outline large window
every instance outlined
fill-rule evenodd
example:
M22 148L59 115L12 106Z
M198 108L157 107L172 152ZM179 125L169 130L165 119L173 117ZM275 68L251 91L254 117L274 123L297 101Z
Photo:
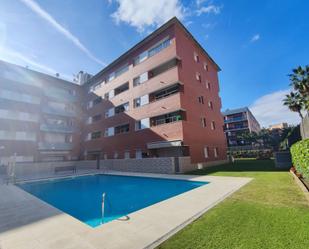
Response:
M129 102L127 102L123 104L116 107L115 108L115 114L118 114L129 110Z
M97 139L101 137L101 132L99 131L95 131L97 132L93 132L92 131L91 136L92 141L93 139Z
M135 126L135 130L140 130L145 129L150 127L150 119L148 118L143 119L138 121L136 121Z
M171 44L171 40L169 39L164 39L164 40L155 45L151 48L148 50L143 52L137 56L134 60L134 65L138 65L140 63L144 61L148 58L152 56L153 56L161 51L165 48L169 46Z
M115 127L115 134L119 134L128 133L129 131L129 124L126 124L122 125Z
M126 83L114 89L114 96L115 96L125 91L129 90L129 84L127 81Z
M152 126L156 126L168 123L171 123L183 120L184 119L183 114L181 111L175 111L177 112L170 113L163 115L158 116L156 117L152 117L150 120L150 125Z

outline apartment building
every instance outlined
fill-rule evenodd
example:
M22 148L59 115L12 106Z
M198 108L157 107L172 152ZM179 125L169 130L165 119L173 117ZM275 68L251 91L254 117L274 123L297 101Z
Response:
M37 72L15 65L6 62L0 61L0 164L7 163L14 154L17 162L22 161L50 161L78 159L80 150L80 121L79 119L81 112L79 105L81 98L81 87L70 82L54 77Z
M247 144L240 137L241 134L245 132L254 132L258 133L261 129L259 124L258 122L251 112L248 107L243 107L245 108L232 109L232 110L228 109L224 112L222 114L224 118L224 131L226 135L228 146L239 146Z
M219 94L218 72L220 68L183 25L179 22L177 18L173 18L126 52L83 85L85 95L83 104L84 116L82 132L81 153L84 159L94 159L99 157L103 159L181 156L190 156L193 163L208 162L226 159L226 141L223 130L223 119L220 111L221 107L221 101Z

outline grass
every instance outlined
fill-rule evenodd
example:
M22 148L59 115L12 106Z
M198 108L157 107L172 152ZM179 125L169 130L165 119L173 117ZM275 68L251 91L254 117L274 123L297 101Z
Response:
M251 182L217 206L206 213L200 218L186 227L157 248L164 249L197 249L212 248L219 249L228 248L259 249L263 248L272 249L286 248L309 249L309 205L303 194L288 171L276 171L273 161L239 160L232 164L228 164L191 172L191 174L203 175L232 176L241 176L254 178Z

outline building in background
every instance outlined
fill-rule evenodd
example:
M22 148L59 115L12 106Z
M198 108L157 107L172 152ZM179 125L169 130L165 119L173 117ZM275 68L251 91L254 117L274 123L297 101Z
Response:
M280 124L276 124L270 125L268 129L271 130L278 129L282 129L280 130L287 128L288 128L288 124L286 123L278 123Z
M82 147L84 158L93 159L98 157L111 159L116 158L169 157L190 156L193 163L226 160L226 142L223 130L223 119L221 115L221 100L219 96L218 71L220 71L219 67L182 24L177 19L173 18L113 62L92 78L83 86L87 94L84 105L87 116L84 123Z
M228 109L222 113L222 114L224 118L224 130L226 137L228 145L229 146L239 146L247 144L241 139L241 135L246 132L250 132L249 133L253 132L257 133L261 130L260 126L258 122L251 112L248 107L243 107L245 108L231 109L233 110Z
M79 102L81 98L81 88L77 85L64 80L37 72L15 65L6 62L0 61L0 163L6 163L15 153L17 162L22 161L50 161L79 159L80 123L79 119L80 113Z
M17 161L50 161L80 159L100 159L157 157L190 157L192 163L210 163L226 160L226 141L223 130L223 119L221 113L221 101L219 94L218 72L220 68L180 22L177 18L173 18L94 76L81 72L76 77L75 84L14 65L2 62L0 66L0 157L3 162L13 155L17 154Z
M73 81L79 85L83 85L84 84L88 81L93 77L91 74L81 71L79 71L75 76L74 74L74 78Z

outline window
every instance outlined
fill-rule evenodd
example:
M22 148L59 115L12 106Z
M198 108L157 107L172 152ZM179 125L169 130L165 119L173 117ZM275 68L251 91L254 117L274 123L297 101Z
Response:
M125 103L116 107L115 108L115 114L118 114L129 110L129 102Z
M107 137L112 136L115 134L115 130L114 127L110 127L105 129L105 133L104 136Z
M204 100L203 96L199 96L198 98L198 102L202 104L204 104Z
M104 95L104 99L109 100L109 93L105 93Z
M85 139L85 141L87 141L91 140L91 133L88 133Z
M196 80L200 82L201 82L201 74L197 72L196 73Z
M142 96L133 100L134 109L135 108L141 106L142 106L149 103L149 96L147 95L143 95L145 96Z
M130 159L130 150L129 152L128 150L124 152L124 159Z
M91 124L92 122L92 117L88 117L86 121L86 124Z
M107 78L107 82L111 81L122 74L129 70L129 66L130 65L126 64L124 65L115 71L109 74Z
M148 51L144 51L144 52L140 54L135 58L134 57L133 64L135 66L142 62L148 58Z
M158 100L162 98L164 98L176 93L178 93L180 90L180 85L178 84L171 86L164 89L162 89L151 94L151 99Z
M167 47L171 44L171 40L170 39L166 39L168 40L165 40L161 42L157 45L156 45L148 51L148 57L154 56L154 55L158 53L162 50Z
M210 82L206 82L206 87L209 91L211 87Z
M207 71L208 71L208 66L207 62L204 62L203 65L204 70Z
M93 100L93 105L96 105L102 102L102 98L100 97L97 98Z
M105 114L105 118L107 118L111 117L115 115L115 108L111 108L107 110Z
M204 148L204 157L207 158L209 157L209 149L206 145Z
M214 157L217 158L218 156L218 148L216 146L214 149Z
M195 62L199 62L199 57L197 53L195 51L194 54L194 58Z
M204 128L207 126L206 119L207 118L203 117L201 119L201 126Z
M148 118L143 119L138 121L136 121L135 126L135 130L140 130L145 129L150 127L150 119Z
M215 125L215 121L212 121L211 124L211 129L214 130L215 130L216 126Z
M114 93L113 96L115 96L123 92L128 90L129 88L129 83L127 82L122 85L114 89Z
M115 127L115 134L119 134L128 133L129 131L129 124L124 124L126 125L122 125Z
M133 79L133 85L134 87L139 85L143 83L148 80L148 72L146 72Z
M213 103L214 102L210 101L208 103L209 109L210 107L213 111Z
M100 131L96 131L96 132L91 133L91 137L92 141L93 139L97 139L101 137L101 132Z
M92 122L96 122L102 119L100 118L102 117L101 114L99 114L92 117Z
M135 155L136 159L142 159L142 150L140 149L136 149Z
M133 100L133 104L134 108L139 107L141 104L141 98L137 98Z
M171 123L183 120L183 115L181 111L175 111L177 112L169 113L167 114L154 117L151 118L151 126L155 126L168 123Z

